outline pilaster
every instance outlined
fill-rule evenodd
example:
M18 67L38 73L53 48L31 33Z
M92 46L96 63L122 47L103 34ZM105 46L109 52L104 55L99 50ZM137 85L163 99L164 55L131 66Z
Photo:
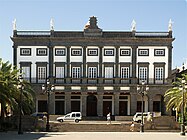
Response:
M136 68L137 62L137 48L139 47L135 46L130 47L132 48L132 55L131 59L132 65L132 71L131 69L132 73L132 81L131 82L132 84L136 84L137 82L136 72L137 66Z
M120 93L119 92L115 92L114 95L114 115L117 116L119 115L119 97Z
M65 113L67 113L71 112L71 92L65 92L65 101L66 101L65 103L66 107L65 105L66 110L65 108Z
M97 105L97 112L98 116L103 116L103 93L98 92L98 97L97 95L98 100Z
M87 112L86 113L87 107L86 109L87 105L87 92L83 92L81 93L82 95L82 116L86 116Z

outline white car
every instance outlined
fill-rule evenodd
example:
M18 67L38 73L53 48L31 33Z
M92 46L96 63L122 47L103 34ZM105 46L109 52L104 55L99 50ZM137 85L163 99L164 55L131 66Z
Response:
M82 120L82 117L81 112L72 112L67 114L64 116L60 117L59 116L56 120L60 122L69 121L73 121L77 123Z
M133 120L133 121L137 122L141 122L142 118L142 113L140 112L138 112L134 115ZM152 114L149 112L144 112L143 115L143 121L146 117L147 118Z

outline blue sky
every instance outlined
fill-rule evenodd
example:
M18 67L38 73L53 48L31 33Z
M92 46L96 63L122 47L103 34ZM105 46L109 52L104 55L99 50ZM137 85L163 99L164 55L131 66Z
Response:
M169 19L171 18L173 22L173 37L175 37L175 41L173 43L173 68L181 65L187 58L187 1L183 0L116 0L0 0L0 56L4 61L8 61L12 62L12 43L9 36L12 36L12 22L16 17L17 21L17 30L49 30L50 20L52 17L54 21L55 30L63 30L78 31L82 31L90 16L94 16L98 17L98 23L99 27L106 31L116 30L119 31L130 31L131 23L133 19L136 21L136 27L137 31L167 31Z

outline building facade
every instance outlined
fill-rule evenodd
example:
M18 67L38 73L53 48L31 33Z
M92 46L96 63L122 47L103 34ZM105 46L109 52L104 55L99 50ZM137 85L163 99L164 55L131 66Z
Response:
M14 65L21 69L24 78L30 81L36 92L36 111L43 112L47 110L47 95L42 92L42 85L46 83L46 79L50 78L51 84L55 85L55 91L50 94L50 114L65 114L74 111L81 111L83 116L105 116L109 111L113 115L120 116L133 115L137 112L141 111L141 97L137 90L137 86L140 85L142 80L149 86L149 90L144 98L144 111L150 111L166 113L163 98L164 93L171 85L172 51L172 43L174 39L172 36L171 23L169 26L169 31L165 32L137 32L136 29L135 22L133 21L131 31L104 31L98 27L96 17L90 17L89 23L85 27L84 31L55 31L52 20L50 26L50 31L17 31L14 24L13 38L12 36L13 46L13 53Z

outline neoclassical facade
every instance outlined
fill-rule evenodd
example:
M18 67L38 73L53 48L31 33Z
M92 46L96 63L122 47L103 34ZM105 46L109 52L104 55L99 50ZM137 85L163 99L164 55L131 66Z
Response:
M159 112L166 113L163 98L164 93L171 85L172 51L172 43L174 39L172 36L171 22L169 25L169 30L165 32L136 32L136 24L133 20L131 31L104 31L98 27L96 17L92 16L83 31L55 31L53 22L51 19L50 27L51 27L50 31L18 31L15 24L12 38L13 44L13 53L14 65L21 69L24 78L30 81L36 92L36 111L43 112L47 110L47 95L42 92L42 85L46 83L46 79L50 78L51 84L55 85L55 91L50 94L50 114L65 114L74 111L81 111L83 116L105 116L109 111L113 115L120 116L133 115L137 112L141 111L141 97L137 90L137 86L140 85L142 80L149 86L149 90L144 98L144 111Z

